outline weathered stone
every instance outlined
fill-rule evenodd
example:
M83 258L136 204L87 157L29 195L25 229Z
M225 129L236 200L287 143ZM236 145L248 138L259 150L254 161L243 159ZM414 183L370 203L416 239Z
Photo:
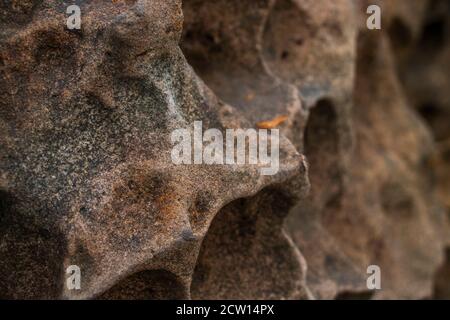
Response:
M411 298L448 297L448 262L444 263L445 247L450 243L445 205L449 208L448 112L450 11L446 1L374 1L382 7L382 30L366 30L367 1L291 0L197 0L79 1L82 14L82 30L66 29L66 3L54 0L1 2L0 11L0 298L115 299L217 299ZM262 123L280 126L280 171L271 177L260 174L261 165L173 165L171 133L178 128L190 128L195 121L202 121L204 129L255 128ZM375 264L382 268L382 291L371 292L366 288L367 266ZM67 289L65 269L74 263L82 269L82 290Z

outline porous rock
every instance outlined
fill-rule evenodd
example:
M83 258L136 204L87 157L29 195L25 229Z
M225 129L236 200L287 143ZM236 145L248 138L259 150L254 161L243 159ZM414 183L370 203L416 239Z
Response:
M444 1L394 1L375 1L383 10L382 30L368 30L365 25L367 1L289 0L195 0L79 1L82 14L82 30L67 30L67 3L53 0L2 1L0 21L0 298L112 299L219 299L410 298L448 297L448 264L443 259L448 240L448 161L444 151L449 132L442 117L431 117L429 107L447 116L449 84L448 61L449 12ZM280 126L280 170L273 176L262 175L258 165L175 165L171 160L171 132L179 128L190 128L195 121L202 121L204 129L248 128L279 116L288 116ZM380 265L382 272L382 290L369 291L366 283L368 265ZM70 265L78 265L82 272L82 290L68 290L65 269ZM430 29L443 31L437 40L426 36Z

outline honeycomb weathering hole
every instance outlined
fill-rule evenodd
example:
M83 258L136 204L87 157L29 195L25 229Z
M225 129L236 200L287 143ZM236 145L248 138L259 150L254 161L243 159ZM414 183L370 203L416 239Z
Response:
M339 173L339 141L338 118L335 107L331 101L327 99L321 99L312 109L306 126L304 138L304 152L308 160L309 166L309 173L311 184L311 190L313 197L317 196L321 193L326 191L326 194L334 194L338 192L340 187ZM322 190L321 186L326 185L326 190Z
M406 48L412 41L412 33L410 28L406 24L403 20L396 16L392 21L389 27L388 31L392 45L397 49Z
M202 244L193 279L191 293L193 299L256 299L302 298L294 295L303 288L298 286L302 279L303 273L300 262L293 249L281 231L282 222L292 204L290 199L280 191L268 187L253 197L236 200L224 207L215 217Z
M271 70L282 79L288 82L298 83L299 78L305 77L303 67L308 64L308 60L311 56L311 47L314 40L314 31L309 23L309 17L290 0L278 0L271 12L265 27L263 39L263 55Z

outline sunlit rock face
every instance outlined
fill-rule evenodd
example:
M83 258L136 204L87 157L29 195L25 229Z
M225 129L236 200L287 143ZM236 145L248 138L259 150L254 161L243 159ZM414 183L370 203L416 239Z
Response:
M448 298L448 215L449 137L448 118L450 10L447 1L376 1L382 12L382 30L367 30L367 1L291 0L190 0L80 1L81 30L66 28L67 4L60 1L35 1L5 1L0 4L0 298L111 299L225 299ZM279 170L273 175L262 175L260 165L173 164L171 133L201 120L204 129L255 129L260 122L281 118ZM371 291L365 285L370 264L381 268L382 290ZM68 289L66 268L76 264L81 269L81 290Z

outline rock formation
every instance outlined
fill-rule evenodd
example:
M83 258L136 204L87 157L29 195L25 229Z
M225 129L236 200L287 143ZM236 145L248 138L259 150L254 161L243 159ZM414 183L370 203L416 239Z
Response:
M449 216L450 212L450 98L450 6L447 0L381 1L351 0L154 0L76 1L81 10L81 30L66 28L68 1L44 0L11 1L0 2L0 298L15 299L338 299L356 298L395 299L450 298ZM248 129L273 119L280 119L280 168L274 176L260 174L261 165L175 165L171 159L171 133L178 128L188 128L196 121L202 121L204 129ZM366 8L374 2L382 8L382 30L368 30ZM368 265L381 266L382 290L371 291L366 287ZM77 264L81 270L81 290L70 290L66 285L66 267Z

